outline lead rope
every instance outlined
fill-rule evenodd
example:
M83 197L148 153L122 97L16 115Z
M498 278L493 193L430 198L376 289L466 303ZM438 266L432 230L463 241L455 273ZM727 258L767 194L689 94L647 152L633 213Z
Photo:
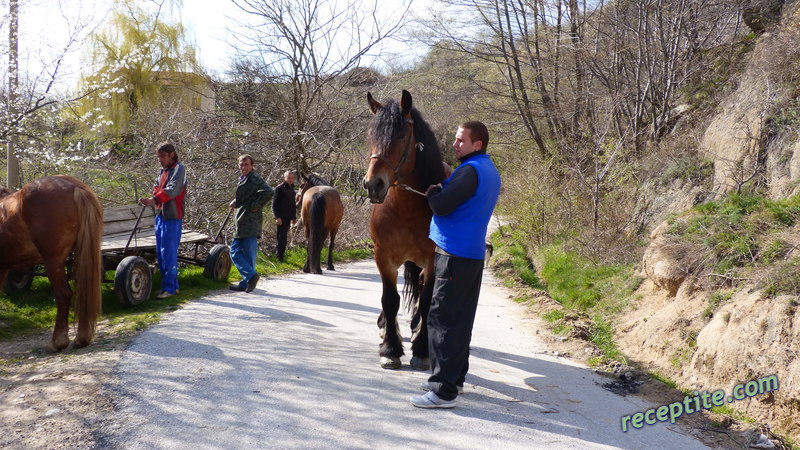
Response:
M399 183L396 185L407 191L415 193L424 197L426 197L426 193L417 190L405 184ZM423 151L424 149L424 144L420 142L418 142L416 146L417 146L418 151ZM399 172L398 174L398 181L399 179Z

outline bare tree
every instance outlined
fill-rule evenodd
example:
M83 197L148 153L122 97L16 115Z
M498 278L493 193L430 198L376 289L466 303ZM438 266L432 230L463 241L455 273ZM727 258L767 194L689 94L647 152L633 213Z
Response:
M268 103L260 106L262 113L254 124L256 133L267 133L278 151L282 166L307 172L325 164L338 164L341 150L354 147L356 140L361 141L363 129L354 134L352 125L364 117L364 87L374 81L362 67L366 57L378 44L394 35L405 22L405 13L396 21L386 23L379 13L379 2L320 0L233 0L234 4L248 15L249 21L236 32L238 61L233 71L234 84L248 87L247 97L260 99ZM228 109L241 114L251 114L233 106Z
M10 0L9 7L9 59L8 78L9 82L8 87L8 117L12 118L16 118L18 114L17 107L19 83L18 76L18 25L19 13L17 0ZM11 132L7 138L7 182L8 186L14 189L21 187L20 183L19 164L17 156L15 152L16 148L16 134Z

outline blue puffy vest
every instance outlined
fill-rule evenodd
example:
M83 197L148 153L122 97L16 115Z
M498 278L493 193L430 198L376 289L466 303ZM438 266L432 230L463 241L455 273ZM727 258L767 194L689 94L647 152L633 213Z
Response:
M484 259L487 228L499 195L500 187L500 176L489 156L485 154L480 154L469 158L460 165L442 185L446 187L448 183L457 172L467 165L472 166L477 174L478 182L475 194L449 214L444 216L434 215L430 227L430 239L434 241L438 247L450 254L460 257L474 259Z

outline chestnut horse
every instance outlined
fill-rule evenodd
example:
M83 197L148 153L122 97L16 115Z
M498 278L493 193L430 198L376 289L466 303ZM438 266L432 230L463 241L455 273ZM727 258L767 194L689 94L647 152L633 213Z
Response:
M403 89L400 103L393 100L380 103L367 93L368 106L374 115L368 128L367 143L370 149L369 164L364 180L364 185L373 204L370 223L370 230L374 245L375 261L382 280L381 314L377 325L382 329L383 339L379 349L381 367L395 369L401 367L400 358L404 353L397 320L400 298L397 288L398 269L402 264L405 268L405 280L404 299L407 311L412 312L411 367L420 370L429 369L427 326L427 317L433 290L434 258L435 244L428 237L432 214L424 193L430 185L439 183L445 179L445 171L439 147L432 130L412 104L412 95Z
M94 338L96 325L101 308L101 279L103 266L100 248L103 230L103 210L95 193L81 181L69 176L48 176L29 183L13 194L4 189L0 189L0 286L10 269L29 268L42 263L53 288L57 309L54 331L47 348L51 352L61 351L69 345L68 320L70 306L73 295L69 285L65 269L69 257L74 251L72 275L75 281L74 309L78 325L74 345L78 347L87 346Z
M315 174L307 176L301 173L303 181L300 188L301 202L301 219L304 225L307 245L307 259L302 271L306 273L312 272L316 274L322 274L321 263L321 251L325 240L330 236L327 260L327 270L335 270L332 262L334 243L343 215L344 209L340 194L324 180Z

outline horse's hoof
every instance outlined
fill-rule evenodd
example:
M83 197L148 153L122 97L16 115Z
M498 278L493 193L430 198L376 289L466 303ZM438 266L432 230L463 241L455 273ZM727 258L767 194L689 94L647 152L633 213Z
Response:
M305 267L302 269L304 273L308 273L311 271L307 268L309 267Z
M381 367L385 369L398 369L401 367L401 363L400 358L396 357L386 357L382 356L380 362Z
M335 271L335 270L334 266L329 266L328 265L327 270L331 271Z
M91 342L91 340L85 341L84 341L77 338L73 341L74 348L82 348L88 346Z
M48 343L46 347L46 351L50 353L56 353L60 352L66 348L67 348L69 344L68 341L66 345L62 344L56 344L52 341Z
M411 361L410 359L410 364L413 369L422 371L426 371L430 369L430 358L423 358L415 356L412 356Z

